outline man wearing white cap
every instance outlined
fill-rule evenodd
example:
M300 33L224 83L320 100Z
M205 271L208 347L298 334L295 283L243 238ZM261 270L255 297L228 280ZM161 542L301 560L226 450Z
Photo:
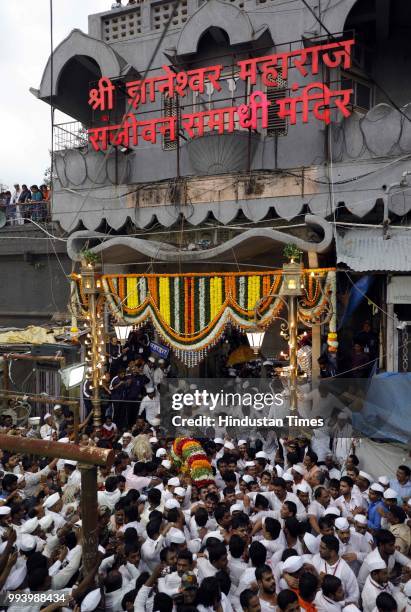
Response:
M122 444L123 449L121 449L129 455L131 455L131 454L133 447L134 440L132 434L129 432L125 432L122 436L119 441L120 444Z
M67 479L65 487L70 487L81 488L81 474L77 467L78 462L77 461L65 459L64 462L64 471L67 477Z
M158 362L158 367L155 368L153 375L153 380L154 386L158 389L159 385L161 385L166 377L167 375L167 368L166 363L164 359L159 359Z
M178 477L171 477L173 478L169 478L167 482L166 487L163 493L163 498L166 502L169 499L173 499L174 497L174 492L175 488L180 486L180 481Z
M5 506L0 506L0 537L4 538L3 537L8 531L10 527L11 523L11 508L8 506L3 505Z
M147 385L146 388L147 395L143 398L141 402L139 411L139 415L145 415L145 418L151 426L160 416L160 398L153 385Z
M150 381L151 385L155 386L154 385L154 374L156 366L156 359L152 356L150 356L147 361L144 365L143 369L143 373Z
M50 437L53 431L56 431L56 427L54 425L53 418L51 414L47 412L44 416L44 423L40 428L40 435L42 439L46 439Z
M364 549L367 545L370 553L374 546L374 542L372 534L367 530L368 519L365 515L361 514L356 514L354 517L354 523L352 527L351 526L351 531L354 532L362 537L364 541Z
M368 493L369 500L369 504L367 513L368 519L368 528L372 530L376 530L380 529L382 517L381 510L384 510L384 504L383 499L384 489L382 485L378 483L373 483L370 487Z
M369 564L370 573L367 578L361 595L363 612L373 612L376 605L376 600L379 594L383 592L386 592L393 595L394 589L392 584L388 580L388 570L385 562L381 559L376 559Z
M63 505L59 493L55 492L44 500L43 505L46 515L50 515L53 519L56 530L65 525L66 521L60 513Z
M367 506L369 502L368 493L370 485L373 481L373 479L367 472L363 471L359 471L358 477L356 479L356 483Z
M369 552L369 548L367 543L361 535L351 531L350 526L347 519L343 517L338 517L335 521L336 534L340 544L339 551L340 556L348 563L357 576L361 565L365 558Z

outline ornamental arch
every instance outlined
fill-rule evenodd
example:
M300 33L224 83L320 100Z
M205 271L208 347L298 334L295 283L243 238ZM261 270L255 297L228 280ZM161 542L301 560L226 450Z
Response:
M76 29L57 47L48 61L42 77L40 89L32 91L38 98L49 103L52 101L54 106L63 112L89 126L91 118L90 108L87 103L87 97L84 93L90 88L90 83L97 81L103 75L112 78L119 77L126 65L125 60L120 56L107 44L91 37Z

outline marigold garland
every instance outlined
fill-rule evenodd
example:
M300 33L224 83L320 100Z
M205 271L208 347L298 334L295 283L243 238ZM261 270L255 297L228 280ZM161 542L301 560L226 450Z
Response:
M169 345L187 365L195 365L220 338L227 324L231 324L237 329L246 331L254 323L254 308L261 298L272 295L259 304L259 322L265 328L281 310L282 304L273 294L281 294L282 271L265 272L208 273L129 275L103 275L102 280L106 300L113 313L129 324L140 326L150 319L165 344ZM317 322L331 301L332 317L329 323L328 347L330 352L336 351L338 346L336 334L336 276L335 269L304 270L304 282L306 289L305 303L299 308L299 317L308 323ZM82 290L81 280L76 274L78 299L84 312L88 310L87 300ZM120 313L118 305L121 300L123 306Z
M175 438L171 452L171 456L175 465L182 471L190 475L193 485L200 487L205 486L214 482L214 478L210 462L208 461L207 456L199 442L194 439L183 437L183 438Z

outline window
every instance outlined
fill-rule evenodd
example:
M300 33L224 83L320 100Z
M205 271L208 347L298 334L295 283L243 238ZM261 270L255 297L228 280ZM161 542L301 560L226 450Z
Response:
M367 111L374 105L374 89L371 82L352 73L343 73L341 75L341 89L352 89L353 91L351 99L351 104L358 110L363 111Z
M162 99L162 117L177 117L179 113L179 105L177 96L170 97L166 94L163 94ZM177 147L177 140L170 140L169 135L163 135L163 150L175 150Z
M235 107L248 102L249 92L249 84L239 79L238 75L234 70L230 69L222 73L219 80L221 87L221 91L216 91L212 83L205 80L205 89L204 93L193 92L192 102L192 109L188 107L185 112L190 112L194 113L208 111L214 109L229 107ZM247 131L247 128L241 128L236 119L234 129L237 131ZM209 127L205 125L205 132L211 132ZM228 128L229 119L227 116L225 127Z
M279 76L277 78L277 87L266 87L266 94L268 99L271 104L268 110L268 119L267 136L283 136L287 135L288 129L288 122L286 118L280 118L278 115L279 106L277 104L277 100L284 98L288 95L288 85L287 80Z

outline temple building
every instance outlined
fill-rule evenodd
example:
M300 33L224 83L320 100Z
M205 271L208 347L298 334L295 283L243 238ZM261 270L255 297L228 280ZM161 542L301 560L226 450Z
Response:
M339 368L349 370L352 344L367 319L378 339L379 368L388 371L410 372L408 333L411 327L411 232L411 96L409 34L404 25L411 21L411 4L398 0L333 0L326 4L269 0L188 0L172 1L142 0L89 16L88 32L73 30L55 49L33 94L73 119L54 128L53 224L67 240L65 253L60 252L67 271L77 274L85 252L99 257L107 306L129 324L153 326L160 344L170 347L183 365L211 374L217 349L228 332L241 333L254 326L256 303L267 329L261 352L274 359L286 348L276 316L282 307L284 248L300 250L303 269L299 313L301 330L312 329L313 371L321 353L338 354Z

